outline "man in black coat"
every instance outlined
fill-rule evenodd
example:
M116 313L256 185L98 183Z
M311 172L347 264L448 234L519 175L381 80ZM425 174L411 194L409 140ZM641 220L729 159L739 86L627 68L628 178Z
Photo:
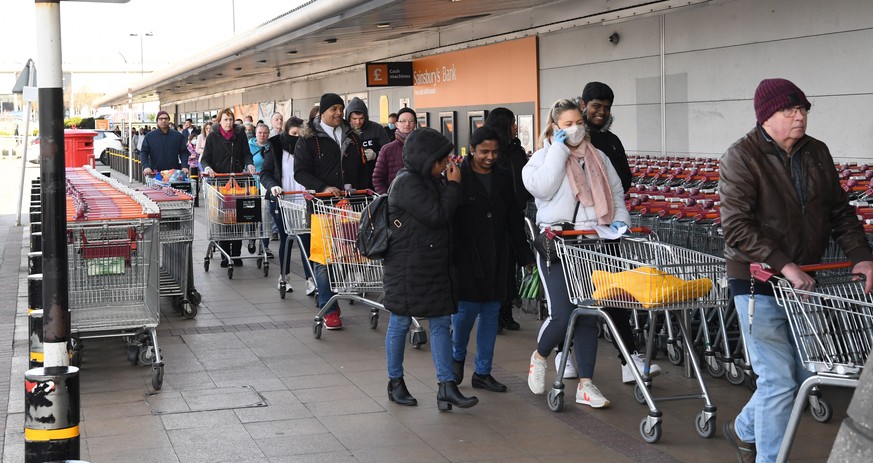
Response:
M624 148L620 140L610 129L613 119L611 115L611 107L614 100L614 93L608 85L600 82L589 82L584 88L580 100L580 107L593 145L607 156L620 178L625 192L630 189L632 176Z
M368 110L366 104L359 98L355 97L349 103L345 110L345 115L350 127L359 135L364 152L369 181L367 185L367 189L373 189L372 180L372 173L375 167L377 157L382 147L393 141L393 138L389 138L385 128L380 124L370 120Z
M296 144L294 154L294 179L308 190L324 193L331 193L338 196L344 191L366 188L370 180L365 164L364 151L359 137L343 119L344 101L338 94L326 93L320 99L320 115L306 125ZM318 294L318 304L321 308L329 301L332 295L330 288L326 265L315 261L313 266ZM327 330L342 329L339 306L335 305L325 314L324 325Z

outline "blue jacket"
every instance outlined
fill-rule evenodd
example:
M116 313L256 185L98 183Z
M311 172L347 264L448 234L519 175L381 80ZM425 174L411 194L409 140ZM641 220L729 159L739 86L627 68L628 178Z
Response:
M155 129L145 135L140 152L141 161L143 169L150 168L155 171L171 169L180 169L184 163L187 167L187 159L189 155L187 148L187 141L180 132L171 129L165 134L160 131L160 129Z

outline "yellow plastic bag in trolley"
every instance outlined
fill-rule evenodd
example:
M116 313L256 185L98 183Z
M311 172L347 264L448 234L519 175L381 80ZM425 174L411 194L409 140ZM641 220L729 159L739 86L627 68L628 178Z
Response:
M329 217L321 214L312 214L310 220L311 228L310 251L309 260L323 265L327 265L327 261L331 257L329 245L325 246L325 242L330 239L331 230Z
M703 278L687 281L651 267L640 267L635 269L616 273L601 271L592 271L592 279L595 289L592 295L595 300L630 301L636 301L647 309L666 304L690 301L703 297L712 289L713 283L709 278Z

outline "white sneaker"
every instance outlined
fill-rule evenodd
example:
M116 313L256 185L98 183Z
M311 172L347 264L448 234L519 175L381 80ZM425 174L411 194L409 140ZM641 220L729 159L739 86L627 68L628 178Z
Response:
M316 289L316 286L314 281L312 277L311 277L307 279L306 284L306 290L305 295L310 296L315 293Z
M578 374L574 364L573 356L571 354L567 359L563 377L565 379L574 379L578 378ZM556 356L555 361L556 371L559 367L563 358L563 351L559 351Z
M605 408L610 406L610 401L604 397L597 387L591 382L591 381L587 381L579 384L581 387L577 389L576 398L577 403L590 406L593 408Z
M633 383L635 379L629 362L628 364L622 365L622 383ZM641 375L645 376L643 372L644 372L645 361L638 352L635 351L631 356L633 362ZM661 367L656 364L651 364L649 370L649 374L648 376L652 378L658 376L661 372Z
M547 365L546 360L541 360L537 359L537 354L535 350L531 356L528 379L528 386L533 393L537 395L542 395L545 391L545 376Z

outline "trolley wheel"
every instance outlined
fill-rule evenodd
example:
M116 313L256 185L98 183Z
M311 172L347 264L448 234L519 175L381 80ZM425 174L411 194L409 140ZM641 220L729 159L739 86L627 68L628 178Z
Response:
M376 329L378 326L379 320L379 316L378 312L374 312L370 314L369 323L369 327L372 329Z
M713 417L705 421L704 412L702 411L698 413L695 419L695 428L699 436L705 438L711 438L715 433L716 427L715 418Z
M256 261L256 266L259 270L262 266L263 262L263 258L261 258L259 257Z
M139 359L139 363L147 366L152 364L154 359L154 346L150 343L144 343L139 346L139 350L138 355Z
M204 271L207 272L209 271L210 262L209 258L205 258L204 261Z
M189 303L184 305L182 312L182 315L187 319L194 319L198 313L198 309L196 305L191 304L189 300Z
M264 277L268 277L269 273L269 264L265 261L263 264L263 271Z
M133 366L137 366L139 362L139 354L140 346L134 343L128 344L127 355L127 359L129 363Z
M199 306L202 301L202 297L200 293L195 289L192 289L188 291L188 303L194 306Z
M248 243L247 249L249 253L250 254L254 254L256 251L256 243L254 240L250 240Z
M157 365L153 366L151 378L152 386L155 390L160 390L162 386L163 382L164 372L164 365Z
M227 273L228 279L232 279L233 277L233 267L229 266L227 269Z
M656 423L650 427L648 424L648 418L644 418L641 422L640 427L640 432L641 436L645 442L650 443L655 443L659 441L662 435L661 425L660 421Z
M564 402L564 391L552 388L549 392L547 398L548 406L551 411L556 412L561 412L563 408Z
M636 401L641 404L646 404L646 400L641 388L640 388L639 384L635 384L633 394Z
M319 320L320 321L314 321L313 324L313 334L315 339L320 339L322 334L323 326L323 322Z
M730 384L737 385L742 385L745 381L745 372L740 368L734 364L727 367L725 377Z
M833 410L831 406L828 401L820 397L814 402L810 402L810 413L815 420L821 423L826 423L830 421L833 415Z
M726 375L726 369L730 367L725 367L725 364L713 355L704 355L703 359L705 364L706 370L713 378L720 378Z
M682 365L684 359L684 355L683 348L680 342L676 341L674 343L668 344L667 349L667 353L668 359L672 364L677 366Z
M412 331L410 334L410 342L415 349L420 349L423 345L427 343L427 333L423 330L418 331Z
M186 306L184 299L180 296L174 296L172 299L172 307L174 311L179 312L183 312L184 310L185 304Z
M73 348L71 352L71 357L70 361L72 366L80 367L81 365L81 349L77 348Z
M281 299L285 299L286 294L287 290L287 283L284 281L280 281L278 289L280 296Z

